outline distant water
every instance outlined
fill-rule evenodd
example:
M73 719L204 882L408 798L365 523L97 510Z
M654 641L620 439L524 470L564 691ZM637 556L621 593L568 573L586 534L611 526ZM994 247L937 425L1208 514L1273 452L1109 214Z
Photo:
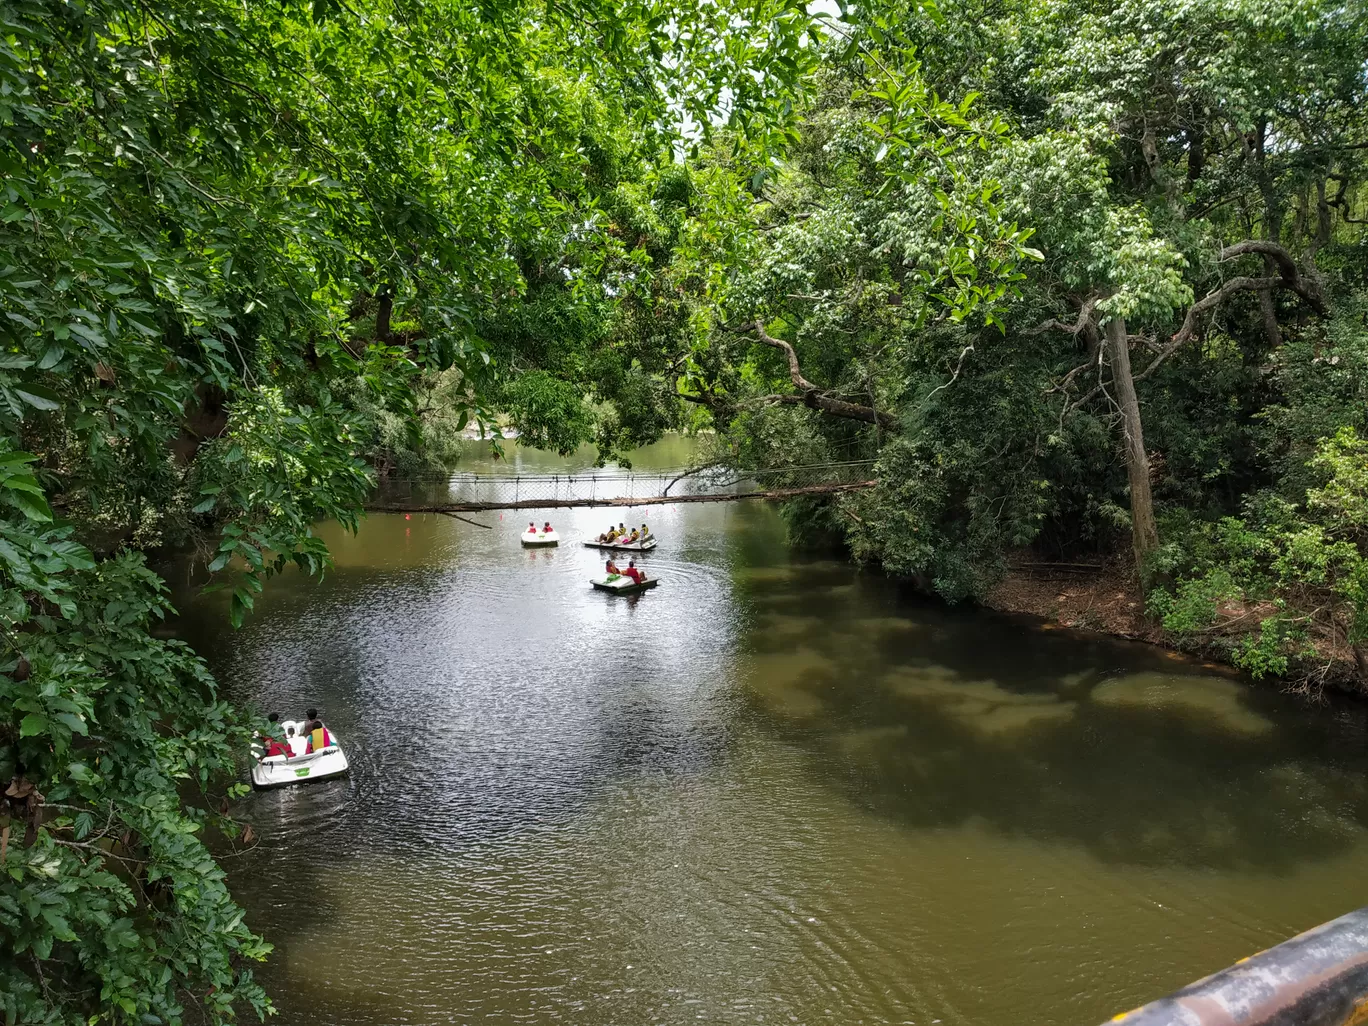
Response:
M579 1026L707 1023L1091 1025L1368 901L1368 760L1361 707L1307 707L1150 650L921 602L880 577L790 554L774 511L744 503L643 509L662 544L642 560L663 586L633 599L595 593L587 585L601 558L576 540L605 528L605 511L547 511L563 540L559 550L522 550L522 515L475 514L488 530L440 516L372 516L356 537L326 529L338 566L320 585L291 574L270 584L243 630L229 629L222 595L183 598L182 632L207 656L232 699L288 713L316 703L348 748L351 779L251 796L241 806L263 840L231 866L233 889L277 952L260 973L288 1022L341 1024L562 1023ZM508 444L508 464L535 472L576 465ZM637 465L674 466L687 456L686 441L643 452Z

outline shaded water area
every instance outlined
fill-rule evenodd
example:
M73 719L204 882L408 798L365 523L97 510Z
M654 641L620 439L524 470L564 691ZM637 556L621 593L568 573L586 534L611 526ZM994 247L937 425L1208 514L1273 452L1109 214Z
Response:
M1362 706L1308 706L1151 650L923 602L881 577L789 552L777 513L758 502L640 509L662 541L643 561L663 585L637 598L601 595L587 586L601 559L577 540L603 530L617 511L549 511L564 541L558 550L522 550L517 537L529 517L476 514L492 531L438 516L372 516L356 537L326 530L338 566L321 585L290 574L270 585L243 630L229 630L222 596L183 597L180 630L207 656L231 699L288 714L315 703L348 748L351 779L254 795L240 805L262 842L231 865L233 890L277 951L261 974L287 1021L339 1024L536 1023L616 1024L753 1023L1091 1025L1368 901L1368 757ZM509 446L512 464L543 472L574 464ZM638 467L682 463L685 442L642 453Z

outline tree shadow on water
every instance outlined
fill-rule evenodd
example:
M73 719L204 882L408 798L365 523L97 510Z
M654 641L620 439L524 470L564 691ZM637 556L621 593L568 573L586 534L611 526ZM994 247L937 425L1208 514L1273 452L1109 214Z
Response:
M743 679L760 721L808 754L814 772L853 803L912 828L943 828L975 822L1007 836L1078 845L1105 862L1286 873L1309 860L1329 858L1360 842L1368 825L1368 771L1362 712L1309 709L1289 697L1175 662L1158 650L1040 630L1037 626L910 602L886 581L863 580L852 590L824 566L812 574L772 575L748 583L753 621Z

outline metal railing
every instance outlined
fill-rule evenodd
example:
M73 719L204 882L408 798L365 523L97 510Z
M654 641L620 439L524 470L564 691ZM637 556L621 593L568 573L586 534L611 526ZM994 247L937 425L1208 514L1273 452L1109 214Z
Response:
M1126 1026L1350 1026L1368 1022L1368 908L1363 908L1308 931L1194 983L1169 996L1112 1019L1111 1023Z

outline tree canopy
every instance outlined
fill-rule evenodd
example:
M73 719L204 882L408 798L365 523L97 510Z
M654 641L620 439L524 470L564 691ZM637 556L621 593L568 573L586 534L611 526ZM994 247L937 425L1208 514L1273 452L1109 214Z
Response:
M183 4L136 0L76 4L20 0L0 10L0 291L4 304L0 358L0 609L5 633L0 722L0 1011L7 1022L180 1022L191 1008L214 1022L271 1007L250 969L270 949L245 923L206 844L206 834L242 839L226 809L251 720L226 706L194 652L151 631L169 609L166 588L142 555L148 548L195 545L231 585L234 619L249 612L266 578L290 564L321 574L329 558L312 525L330 517L353 525L375 478L371 457L386 444L422 442L418 398L438 394L454 424L492 416L497 401L561 439L560 378L509 384L516 369L492 325L512 323L554 278L567 324L582 319L620 247L603 220L621 185L672 159L686 120L709 127L733 117L751 147L770 146L808 58L805 16L783 3L681 4L383 2L360 11L341 1Z

